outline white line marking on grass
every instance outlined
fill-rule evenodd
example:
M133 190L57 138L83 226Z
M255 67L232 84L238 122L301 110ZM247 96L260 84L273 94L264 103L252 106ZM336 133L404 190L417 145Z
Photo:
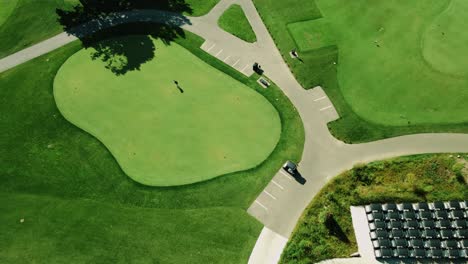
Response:
M228 56L222 61L225 62L232 56Z
M322 108L318 111L323 111L332 107L332 105L328 105L330 106L327 106L323 108Z
M217 57L221 52L222 54L223 49L222 49L214 56Z
M213 44L208 50L207 48L207 52L209 52L212 48L216 46L216 44Z
M255 203L257 203L259 205L267 211L268 211L268 208L261 203L256 200L255 199Z
M233 67L235 67L238 63L240 60L239 58L232 66Z
M319 98L318 98L314 100L314 102L319 101L326 98L326 96L324 96Z
M272 198L272 199L277 200L277 198L267 191L265 189L263 192Z
M281 190L284 190L284 187L279 184L273 180L272 179L272 183L279 187Z
M287 172L281 171L280 170L281 175L285 177L289 180L293 180L292 179L289 175L290 174L285 173Z
M245 65L243 69L242 68L241 72L245 72L243 71L248 67L248 63L247 65Z

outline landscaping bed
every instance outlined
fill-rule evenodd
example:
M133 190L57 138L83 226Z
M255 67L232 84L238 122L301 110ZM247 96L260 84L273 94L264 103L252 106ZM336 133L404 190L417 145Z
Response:
M357 252L357 247L351 220L350 205L364 205L372 203L389 203L435 201L460 200L468 200L468 154L456 155L445 154L433 155L422 155L402 157L388 160L374 162L364 165L358 165L332 179L315 197L304 212L297 225L283 253L280 263L315 263L325 259L349 257L352 253Z

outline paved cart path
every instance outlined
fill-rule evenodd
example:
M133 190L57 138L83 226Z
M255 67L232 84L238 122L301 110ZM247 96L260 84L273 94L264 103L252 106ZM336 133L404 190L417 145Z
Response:
M303 121L306 135L303 157L299 169L306 182L303 186L280 171L259 195L247 211L265 225L250 258L249 263L276 263L301 214L312 199L331 177L351 168L354 164L409 154L449 152L468 152L468 134L419 134L399 137L362 144L350 145L335 139L328 130L327 123L338 118L337 113L329 99L320 87L305 91L295 79L280 54L254 6L251 0L221 0L208 15L200 17L186 17L173 13L155 10L141 10L119 13L103 21L92 21L76 29L73 34L80 36L95 32L101 29L125 23L141 21L149 21L179 26L200 36L206 40L201 48L214 56L247 75L251 73L252 62L259 62L264 70L266 75L282 89L296 107ZM217 27L217 19L233 2L241 5L257 37L257 42L248 44ZM63 33L0 60L0 72L4 71L72 42L78 38Z

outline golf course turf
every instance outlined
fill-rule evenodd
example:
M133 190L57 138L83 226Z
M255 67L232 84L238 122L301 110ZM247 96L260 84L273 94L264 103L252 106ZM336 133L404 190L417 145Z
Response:
M431 124L458 123L468 122L468 115L453 113L468 113L468 78L454 78L450 75L440 73L429 66L421 56L421 38L426 31L427 26L431 24L437 16L446 9L447 1L435 1L430 5L425 1L368 1L318 0L317 3L324 17L329 23L331 32L336 36L339 49L338 80L344 97L356 114L371 122L384 125ZM466 54L468 47L457 36L444 39L459 54ZM464 31L466 27L463 23L445 24L445 30ZM360 16L355 16L355 12L360 12Z
M55 75L65 61L82 47L79 42L75 42L0 74L0 111L9 114L0 116L0 126L4 128L0 142L0 211L5 212L0 219L0 243L4 243L0 252L0 263L38 262L61 263L65 257L86 261L99 258L99 263L128 263L134 259L144 263L220 263L235 264L246 263L262 227L260 223L245 212L287 158L297 162L301 159L304 142L304 131L300 117L292 104L280 89L274 84L265 90L257 82L258 74L248 78L200 49L204 39L185 31L186 38L178 38L176 42L207 63L242 83L263 96L277 109L281 120L281 137L276 147L269 157L257 167L194 184L172 187L151 187L138 184L126 175L105 146L94 137L65 120L57 109L53 94L53 84ZM126 225L116 223L121 216ZM19 222L24 218L25 227Z
M323 19L317 19L313 20L310 20L293 23L287 25L289 32L293 37L300 52L308 51L326 47L332 45L336 44L332 32L330 32L329 27L327 20Z
M423 55L426 60L434 69L446 74L468 78L468 60L466 56L466 52L468 40L468 32L466 29L468 22L466 18L468 11L468 1L460 0L452 0L449 5L431 24L427 29L422 40Z
M233 4L219 17L218 24L222 29L243 40L252 43L256 41L256 36L248 20L243 11L241 6L237 4Z
M56 9L68 9L78 2L78 0L48 0L44 1L26 0L17 0L16 6L8 17L0 27L0 58L5 57L15 52L25 48L45 39L61 32L63 27L57 21ZM1 1L0 10L5 3L10 1Z
M59 110L69 121L100 139L114 155L124 171L134 180L146 185L157 186L182 185L205 180L218 176L255 167L268 157L274 148L280 136L281 126L277 111L264 97L223 73L210 66L177 44L165 45L160 41L155 41L156 50L154 59L141 66L140 70L117 75L107 69L101 60L91 58L92 49L79 51L67 60L57 74L54 84L54 94ZM123 37L128 42L139 41L138 37Z
M0 28L2 25L7 19L11 14L16 6L18 0L12 0L8 1L4 1L0 2Z
M184 15L197 16L202 16L207 14L220 0L186 0L185 2L189 5L193 12L189 13L188 13Z
M237 208L215 208L176 210L132 207L126 207L86 200L69 200L46 196L0 193L1 210L0 220L2 224L0 236L0 262L4 264L15 263L145 263L241 263L246 259L257 237L261 224L251 219L244 210Z
M305 89L322 86L337 110L340 118L328 125L334 136L348 143L365 142L407 134L430 132L453 132L464 133L468 132L468 116L463 114L468 110L468 79L463 55L466 51L465 20L461 14L466 5L464 1L435 0L395 1L371 1L361 0L355 1L333 0L329 1L273 0L253 0L275 42L296 78ZM321 43L323 38L312 43L318 46L303 46L308 43L304 36L318 34L328 34L331 40L325 48ZM325 21L328 27L309 27L309 32L303 26L314 21ZM289 51L297 47L301 61L290 58ZM442 59L436 53L445 54ZM294 32L290 27L297 27Z

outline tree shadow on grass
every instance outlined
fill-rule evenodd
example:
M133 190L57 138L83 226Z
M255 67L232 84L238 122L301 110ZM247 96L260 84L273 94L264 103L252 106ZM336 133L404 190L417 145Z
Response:
M180 27L185 24L190 24L190 20L181 13L192 13L192 8L182 0L80 0L79 4L68 10L57 9L58 19L66 32L79 38L82 42L84 47L94 49L91 56L93 60L100 59L105 63L105 67L117 75L123 75L130 71L139 70L141 65L153 59L155 55L156 48L152 39L159 39L167 45L179 37L185 37L184 32ZM129 38L124 38L125 35L136 35Z
M100 59L105 63L105 67L116 75L123 75L130 71L140 70L141 65L153 59L157 50L152 38L161 40L164 44L168 45L174 40L179 37L185 37L184 31L180 28L175 28L161 24L146 23L141 22L137 23L124 24L100 31L90 36L83 37L81 40L85 48L92 48L91 59Z
M338 222L335 219L333 215L334 214L328 213L326 216L325 222L325 226L326 226L330 234L336 237L341 241L345 243L349 243L350 242L344 231L342 229Z

